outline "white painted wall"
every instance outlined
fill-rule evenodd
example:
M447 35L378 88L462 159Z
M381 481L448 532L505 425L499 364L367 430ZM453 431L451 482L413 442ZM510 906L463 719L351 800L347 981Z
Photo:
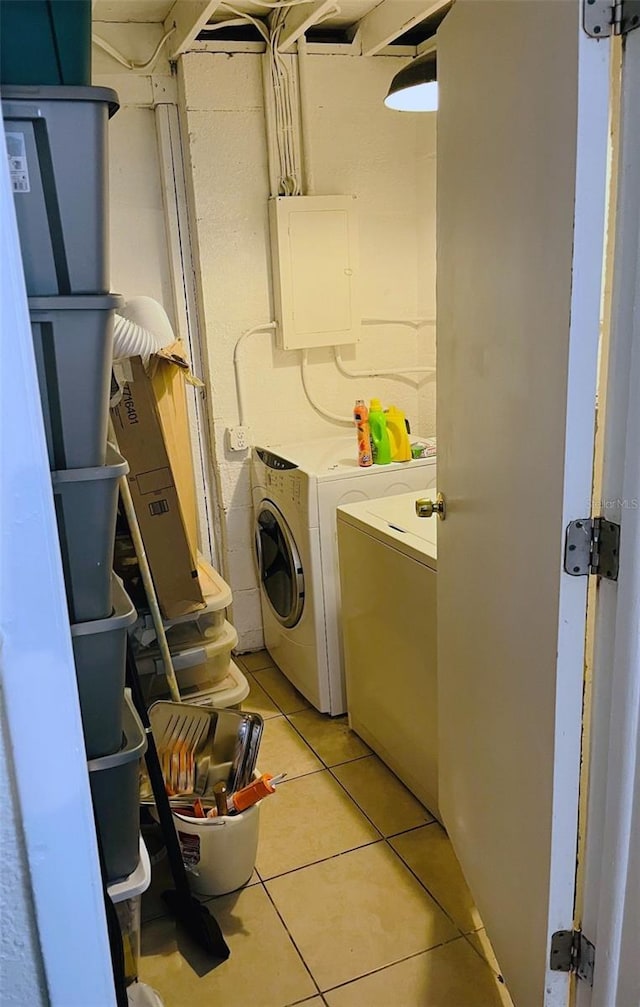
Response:
M269 190L261 65L258 54L188 53L180 62L181 105L192 175L192 208L200 263L201 311L208 356L214 446L223 537L221 553L224 573L234 592L234 620L243 650L262 644L260 609L252 555L249 457L228 452L223 431L238 419L232 364L234 345L243 331L273 318L267 209ZM393 113L382 106L389 80L407 60L400 57L363 58L311 54L308 60L310 133L316 194L355 194L359 213L362 306L364 317L411 318L435 314L435 117ZM255 443L274 443L335 433L337 429L311 409L301 387L298 353L277 350L270 333L253 335L244 349L248 419ZM410 384L384 379L351 380L338 375L329 349L310 351L311 385L318 400L327 409L349 416L356 398L376 395L405 409L416 433L433 434L435 429L435 381L427 379L420 393ZM419 335L408 328L364 326L358 350L345 349L343 356L349 368L434 364L435 327L424 328Z

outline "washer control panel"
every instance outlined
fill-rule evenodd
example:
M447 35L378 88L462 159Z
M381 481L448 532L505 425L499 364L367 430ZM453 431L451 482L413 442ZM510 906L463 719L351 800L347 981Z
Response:
M256 452L261 461L268 467L275 470L282 471L299 468L296 464L291 461L262 448L257 448Z
M290 501L294 504L299 505L302 498L301 485L302 481L300 475L296 472L281 472L269 470L266 474L266 484L275 499Z

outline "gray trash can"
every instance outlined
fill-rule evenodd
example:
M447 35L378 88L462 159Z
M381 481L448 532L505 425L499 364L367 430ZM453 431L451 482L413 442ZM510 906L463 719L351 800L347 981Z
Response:
M72 623L106 619L112 614L111 574L112 570L118 495L118 480L128 472L128 463L109 445L107 449L106 465L100 467L54 471L51 475L69 611Z
M116 294L92 296L29 298L29 307L50 467L55 470L101 466L105 461L108 421L113 339L114 310L122 304L122 299Z
M136 611L119 578L112 573L113 614L108 619L72 624L71 631L87 759L92 759L117 752L122 746L123 716L122 698L125 680L127 629L136 621Z
M8 156L27 290L29 296L49 296L109 292L107 130L109 117L118 109L118 97L111 89L94 87L36 86L3 86L0 90Z

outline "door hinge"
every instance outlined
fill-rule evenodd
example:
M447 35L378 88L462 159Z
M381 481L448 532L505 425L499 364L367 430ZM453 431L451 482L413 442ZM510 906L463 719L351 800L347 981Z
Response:
M557 971L574 973L580 979L593 986L595 963L595 947L584 935L580 930L561 930L554 933L551 940L550 967L551 971Z
M592 574L615 581L618 577L619 557L620 526L603 518L602 517L578 519L569 524L566 531L564 565L565 572L573 576L584 576Z
M608 37L612 35L624 35L640 26L640 0L583 0L583 26L586 33L593 38Z

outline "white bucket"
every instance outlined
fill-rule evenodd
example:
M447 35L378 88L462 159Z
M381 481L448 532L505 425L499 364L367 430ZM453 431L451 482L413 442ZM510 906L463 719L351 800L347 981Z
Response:
M260 802L239 814L203 819L189 817L174 811L173 816L191 889L198 895L215 896L226 894L243 886L251 877L256 861L259 833ZM209 784L228 778L231 762L210 768ZM253 777L258 780L261 774L256 770Z
M198 895L219 896L240 888L250 879L255 865L259 834L259 803L239 814L204 820L187 817L174 812L174 820L191 888Z

